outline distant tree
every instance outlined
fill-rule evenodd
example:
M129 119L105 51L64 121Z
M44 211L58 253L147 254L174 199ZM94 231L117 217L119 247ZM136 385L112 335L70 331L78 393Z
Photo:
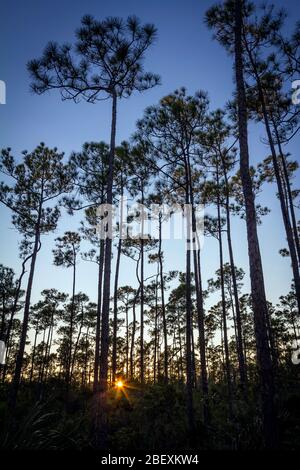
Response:
M296 343L300 341L300 325L299 316L297 310L297 299L295 293L295 289L293 285L291 289L286 295L279 296L280 302L276 314L281 316L284 321L286 326L291 329L293 338Z
M299 168L298 162L290 160L288 155L284 154L281 145L279 134L277 133L278 144L279 152L279 156L277 156L277 163L283 191L282 196L284 195L286 211L287 211L286 216L291 219L292 231L290 240L287 246L290 246L294 238L295 248L297 254L294 258L294 265L300 262L300 247L295 208L295 201L300 191L292 186L292 181ZM271 182L275 181L276 177L271 155L263 160L258 166L257 170L262 182ZM288 256L290 256L290 251L288 251Z
M147 108L142 119L137 124L138 129L135 140L143 142L149 154L148 160L160 171L171 179L173 186L173 190L177 190L175 200L191 208L186 218L186 241L187 245L186 254L186 366L187 388L187 408L191 439L193 437L195 424L194 419L193 399L192 342L192 313L191 290L191 266L193 261L195 277L197 302L197 312L199 323L199 337L202 371L201 377L204 400L204 416L208 416L207 398L208 394L207 376L205 363L204 314L201 278L200 255L200 249L196 223L195 207L196 199L195 181L201 176L198 169L199 161L199 133L204 127L208 106L208 99L205 93L200 91L193 96L188 96L185 88L182 88L163 98L158 105Z
M15 315L22 307L22 302L19 301L25 292L21 290L21 282L24 272L22 271L21 275L16 280L14 271L10 268L0 264L0 316L1 320L0 327L0 339L6 344L6 351L3 365L1 366L2 380L4 383L7 369L7 361L13 323Z
M0 201L12 211L12 223L23 236L27 248L27 252L31 252L29 273L25 301L23 322L19 348L11 393L10 402L13 409L15 406L20 380L28 326L31 295L37 255L41 245L41 236L55 230L60 214L59 205L55 203L59 196L70 191L72 187L73 172L69 165L63 163L64 153L58 153L56 148L50 149L42 143L30 153L23 151L23 161L18 164L12 155L10 149L2 150L0 158L0 171L12 180L12 185L0 182Z
M167 384L169 379L168 364L169 361L168 356L168 337L166 313L165 288L165 278L163 269L163 265L164 257L162 247L162 228L163 222L169 220L170 214L164 214L163 204L165 200L166 193L166 189L163 183L157 182L155 189L155 193L149 195L149 203L157 205L158 209L152 211L152 216L156 221L158 225L158 250L157 254L153 260L158 262L158 271L160 290L162 319L164 343L164 379Z
M139 254L139 259L138 263L140 268L139 278L140 296L140 380L142 384L144 381L144 301L144 290L145 252L149 249L153 248L155 241L153 240L147 240L148 235L145 230L146 222L148 218L148 212L146 208L146 197L148 189L151 183L151 179L153 176L153 170L145 158L144 153L144 149L142 145L137 145L130 150L131 176L128 188L131 195L137 197L137 209L134 216L138 224L140 233L135 238L135 243L140 243Z
M227 315L227 304L225 294L224 265L224 259L222 235L225 225L225 220L221 217L219 188L220 184L219 177L217 176L215 191L216 192L217 216L216 218L210 216L206 216L205 221L205 230L218 240L219 250L219 261L220 265L219 269L220 275L221 304L221 308L223 324L223 332L225 356L225 367L228 392L228 396L229 416L232 421L234 415L233 406L233 392L232 388L231 371L228 336ZM214 192L214 188L210 186L210 193ZM211 198L212 194L209 195Z
M132 306L133 299L135 294L135 290L130 286L124 286L118 287L117 297L118 301L122 303L121 310L125 312L125 326L126 330L125 337L125 369L126 371L125 376L127 380L129 377L129 355L130 347L129 342L130 338L129 329L129 310Z
M42 360L41 368L39 376L39 386L38 395L39 399L43 398L44 387L44 383L46 380L50 361L51 353L51 349L53 341L54 331L57 321L60 310L59 307L61 303L66 301L67 295L58 291L55 289L46 289L41 292L43 299L40 304L40 308L37 314L43 318L37 320L42 320L45 333L48 328L47 335L45 339L45 347L44 356Z
M132 259L136 264L135 272L138 283L138 287L133 307L134 311L134 329L135 327L135 310L137 301L139 298L141 307L140 314L140 380L142 384L144 381L144 299L144 290L145 284L148 278L144 278L144 270L143 263L145 255L155 248L157 241L151 238L151 237L143 239L143 243L141 243L141 238L139 233L136 237L128 237L123 241L122 248L122 253ZM139 224L143 226L144 221ZM144 229L142 228L140 233L146 233L141 231ZM139 213L137 217L141 217Z
M31 350L31 363L29 375L29 380L30 384L33 381L34 375L36 355L36 351L38 342L38 335L42 332L43 328L43 316L41 312L42 307L43 303L40 299L37 303L31 306L30 315L30 326L34 333L34 337L33 344Z
M218 219L220 221L221 211L225 208L227 241L230 264L235 306L237 341L237 346L241 387L246 397L246 380L245 365L242 341L242 328L239 305L235 266L232 242L231 225L231 215L232 205L231 200L233 189L229 176L229 172L234 168L236 160L236 150L235 145L236 139L233 138L231 127L225 121L225 113L219 110L212 113L207 120L206 131L201 139L203 148L205 149L205 165L209 173L211 173L212 181L209 180L206 184L209 191L208 197L213 203L217 205ZM224 277L223 266L220 265L221 277Z
M13 270L0 264L0 310L1 314L0 333L0 340L4 341L7 328L7 318L11 309L11 303L14 298L14 277L15 275Z
M57 266L64 266L68 268L71 267L73 271L72 289L72 293L70 309L69 341L69 349L66 376L66 381L67 393L68 393L71 380L72 356L73 346L73 339L75 316L75 307L76 309L75 300L76 278L76 269L81 239L80 235L76 232L65 232L65 234L61 237L56 238L56 247L53 251L54 257L54 264Z
M79 346L83 333L84 328L88 325L91 326L96 315L94 314L96 313L95 304L89 301L89 299L87 295L83 293L78 293L75 297L76 310L75 323L75 329L77 327L77 335L74 343L74 347L72 353L72 357L70 375L70 380L72 380L76 363Z

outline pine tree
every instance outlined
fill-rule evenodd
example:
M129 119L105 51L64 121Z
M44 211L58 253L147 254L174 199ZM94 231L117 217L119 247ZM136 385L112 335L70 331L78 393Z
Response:
M0 192L0 201L12 210L12 223L23 236L27 245L27 251L31 251L30 268L26 292L22 329L19 348L10 399L11 408L15 407L20 381L28 326L31 296L37 255L41 247L41 236L55 230L60 214L60 210L56 200L62 195L72 190L72 182L73 172L69 165L63 163L64 153L58 153L56 148L50 149L42 143L30 153L23 151L23 162L17 163L11 153L10 148L1 152L0 171L10 177L12 181L11 186L1 181Z
M64 266L68 268L71 267L73 272L72 277L72 292L70 310L69 339L68 337L69 345L66 374L66 390L68 394L71 381L72 371L73 338L74 331L75 315L76 306L75 302L76 282L76 270L80 248L81 236L76 232L65 232L65 234L61 237L56 238L56 246L53 251L54 257L54 264L57 266Z

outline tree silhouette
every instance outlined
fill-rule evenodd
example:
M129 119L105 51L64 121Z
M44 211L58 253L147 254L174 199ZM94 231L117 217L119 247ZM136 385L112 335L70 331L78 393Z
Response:
M217 38L221 44L235 56L235 72L237 99L238 130L240 153L240 172L245 204L249 260L252 298L255 322L255 330L258 360L261 378L261 392L264 423L265 442L267 447L276 447L277 435L276 413L274 399L274 382L271 355L269 346L266 319L268 315L268 308L266 298L261 256L257 231L256 214L251 176L249 168L248 125L247 104L245 86L245 71L243 43L243 20L252 12L253 4L240 0L229 0L224 5L212 7L206 14L206 19L209 27L215 30Z
M68 268L71 267L73 271L72 288L72 293L70 311L69 340L69 349L66 374L66 381L67 393L68 393L71 380L72 359L74 326L75 316L75 300L76 278L76 273L77 259L80 248L81 236L76 232L65 232L65 234L61 237L56 238L56 247L53 251L54 257L54 264L58 266L64 266Z
M30 270L28 280L25 301L21 336L10 400L12 409L15 406L20 380L28 325L31 295L37 255L41 245L41 236L50 232L56 228L60 213L59 207L55 202L59 196L71 190L73 173L69 165L62 162L64 154L58 153L56 148L50 149L41 143L32 153L23 152L23 162L17 164L9 149L1 151L0 171L10 177L13 182L10 186L1 181L0 190L0 201L12 210L12 222L17 229L24 237L27 244L27 250L31 252Z

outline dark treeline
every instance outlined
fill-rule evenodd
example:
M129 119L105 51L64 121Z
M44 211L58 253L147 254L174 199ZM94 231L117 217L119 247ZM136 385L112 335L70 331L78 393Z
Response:
M68 158L56 148L48 148L44 143L16 158L10 148L1 151L0 168L1 173L0 200L12 213L12 225L20 235L18 272L0 264L0 339L6 343L5 364L1 366L1 444L8 448L31 448L164 449L168 448L223 449L299 448L299 372L296 349L299 338L300 276L299 220L299 191L294 184L299 165L285 148L296 137L299 126L299 107L292 102L291 82L299 77L300 24L288 38L281 33L286 14L267 5L261 8L243 0L229 0L206 11L205 23L232 60L235 91L223 109L211 109L208 92L201 90L190 96L182 87L146 109L128 140L118 145L118 103L136 91L143 92L159 84L160 77L142 69L146 52L156 39L156 28L130 17L125 21L114 17L101 21L85 15L73 46L48 43L41 58L28 62L32 90L38 94L57 89L63 99L93 103L108 98L111 103L111 142L87 142ZM272 304L267 298L258 227L270 211L264 204L264 188L271 182L286 236L279 254L290 259L291 291L278 293L278 301ZM39 284L35 266L47 243L45 235L56 232L61 219L68 220L74 213L83 215L78 231L67 231L56 238L52 247L55 269L65 268L66 283L72 290L43 289L36 304L32 300L32 287ZM162 233L176 215L166 207L189 208L186 227L186 242L180 245L185 253L185 269L165 262L170 249ZM101 204L115 204L124 195L137 204L129 215L122 214L115 228L105 212L99 213ZM213 278L205 280L201 236L213 238L218 260ZM81 290L78 280L79 260L97 265L97 277L91 276L89 282L95 286L95 298L91 299ZM249 123L260 125L266 157L254 167L248 143L252 138ZM249 266L239 266L240 247L236 245L233 230L237 220L247 236ZM124 223L137 223L143 236L149 217L156 228L156 237L124 236ZM130 268L133 285L120 285L121 270ZM199 226L196 210L201 204L205 210L203 226ZM249 272L250 290L245 290L244 279ZM274 267L280 276L280 256L277 263ZM114 237L107 235L114 227Z

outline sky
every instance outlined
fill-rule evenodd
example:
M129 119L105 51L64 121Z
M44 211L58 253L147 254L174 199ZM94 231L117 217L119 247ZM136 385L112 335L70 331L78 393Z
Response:
M20 152L25 149L30 151L42 141L49 147L58 147L67 157L73 151L79 151L85 141L109 141L110 123L110 102L106 101L95 104L62 102L58 93L53 92L39 96L30 93L26 64L30 59L38 58L49 40L72 43L81 18L85 14L92 14L99 20L109 16L125 17L134 14L144 22L154 23L158 30L158 36L156 42L146 55L145 70L161 75L161 85L142 94L135 94L127 100L122 100L118 106L117 143L129 138L134 131L137 119L141 118L145 108L158 102L160 98L184 85L190 94L200 89L207 91L211 102L211 109L222 107L231 96L233 89L232 59L214 39L204 23L204 12L215 2L210 0L153 0L149 1L133 0L112 0L108 2L99 0L53 0L49 2L34 0L1 0L0 54L0 79L5 81L7 89L6 105L0 105L0 148L11 147L16 159L21 159ZM286 246L279 205L274 186L268 185L264 189L259 201L271 209L271 213L265 217L259 229L259 233L268 300L276 302L279 295L287 293L291 282L290 262L279 255L278 250ZM38 259L32 302L38 301L40 290L52 287L71 293L72 274L68 269L53 266L52 252L55 237L62 235L65 230L77 230L81 217L79 213L75 218L65 215L61 220L55 233L44 237ZM18 275L20 268L20 261L18 257L18 235L11 224L11 216L8 210L1 206L0 263L12 267ZM248 273L247 249L245 223L234 218L232 222L234 251L237 265ZM95 301L97 281L96 267L90 263L79 261L77 290L85 292ZM165 255L165 269L184 270L184 244L180 241L166 242L164 247ZM218 247L215 240L205 239L202 256L204 281L212 276L218 267ZM257 125L250 125L250 155L252 164L256 164L268 155L268 148L262 143L263 129ZM284 6L289 14L285 28L286 35L291 33L295 21L300 18L300 3L293 0L274 1L280 7ZM121 259L120 285L136 284L133 264L127 259ZM299 141L298 136L287 149L298 159ZM246 273L244 292L249 291L249 279ZM146 276L154 272L154 266L148 266Z

